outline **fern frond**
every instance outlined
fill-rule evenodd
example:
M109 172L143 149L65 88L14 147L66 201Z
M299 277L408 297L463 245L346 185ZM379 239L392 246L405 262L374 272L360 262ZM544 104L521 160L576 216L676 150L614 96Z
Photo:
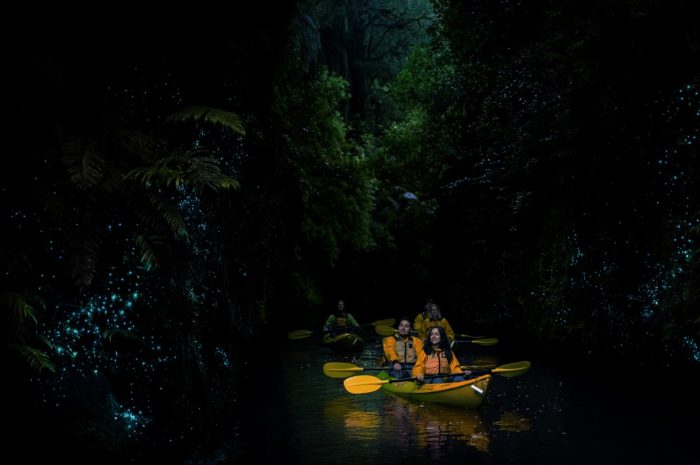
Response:
M62 149L64 154L63 161L67 168L71 182L77 187L82 190L87 190L98 185L103 175L106 163L104 159L96 149L96 144L92 143L86 143L79 139L72 138L63 144Z
M206 186L214 190L218 190L218 180L222 175L218 160L210 156L200 157L192 158L187 171L188 177L192 182L192 188L199 189Z
M184 109L167 117L165 121L181 122L193 120L197 123L206 122L221 125L241 135L245 135L245 130L240 116L234 113L215 108L203 106L191 106Z
M37 321L36 313L34 309L22 295L12 292L7 291L2 293L0 300L3 306L9 309L17 322L21 324L28 320L32 320L36 325Z
M181 214L174 206L167 202L160 196L154 193L148 192L147 195L148 202L152 205L174 234L182 238L187 238L189 234L188 231L187 226Z
M139 131L129 131L125 130L118 133L118 137L121 144L128 153L148 162L153 162L158 159L158 155L157 151L158 145L156 141L151 137Z
M82 288L86 288L91 285L97 273L98 263L98 256L102 246L102 238L95 230L91 233L86 233L80 234L78 239L73 243L73 251L70 262L71 264L71 274L74 280L74 284Z
M212 156L192 157L187 171L188 177L192 182L192 186L196 189L207 187L215 191L220 189L237 188L240 186L238 182L222 173L219 160Z
M173 185L178 187L185 182L185 173L180 170L162 166L153 165L153 166L138 168L132 170L123 177L126 179L133 179L139 181L144 184L150 183L162 186L168 186Z
M219 180L219 184L220 188L225 189L233 188L234 189L238 189L240 188L240 184L237 180L224 175Z
M140 251L139 259L147 272L157 268L159 262L155 250L152 244L159 243L161 242L157 236L151 236L147 238L141 234L136 237L136 242L139 247Z
M33 347L25 345L15 345L14 347L23 357L30 367L40 372L44 368L49 370L55 373L55 365L47 354Z
M53 349L53 345L49 339L45 336L41 334L37 334L36 337L39 341L43 343L47 348L52 350Z

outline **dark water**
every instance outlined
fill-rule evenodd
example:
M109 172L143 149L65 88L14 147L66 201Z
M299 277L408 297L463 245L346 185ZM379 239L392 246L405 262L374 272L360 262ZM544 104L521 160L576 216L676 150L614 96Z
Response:
M700 429L694 416L664 408L676 390L661 379L625 385L624 381L534 360L532 370L514 379L494 376L488 398L480 409L473 411L427 403L412 402L381 390L367 395L351 395L344 390L341 379L326 378L322 371L323 362L332 361L352 361L351 357L332 353L312 341L291 341L282 353L283 379L265 415L266 426L260 456L274 462L308 464L384 464L411 461L448 464L521 464L700 464L700 452L697 447ZM459 352L462 363L492 363L496 365L524 359L500 354L490 346ZM380 354L379 342L375 341L367 346L358 364L376 365L372 358Z

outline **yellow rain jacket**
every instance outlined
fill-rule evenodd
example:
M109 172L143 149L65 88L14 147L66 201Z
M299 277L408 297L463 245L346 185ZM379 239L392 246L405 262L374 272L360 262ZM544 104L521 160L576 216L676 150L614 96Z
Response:
M383 349L386 359L391 363L398 362L402 364L414 364L417 359L417 355L423 351L423 341L416 337L410 335L404 339L398 333L393 336L390 336L383 339Z
M425 339L430 328L437 326L441 326L443 327L450 343L455 339L455 333L448 321L444 317L440 320L434 320L426 319L423 321L423 325L421 329L419 329L419 337Z
M452 374L457 374L462 373L462 369L460 367L460 363L453 350L451 361L448 361L444 352L440 349L436 349L433 353L427 356L423 350L418 355L416 363L412 370L412 376L415 377L419 375Z
M422 312L416 316L412 327L414 330L418 332L418 337L422 339L425 339L425 335L423 334L422 333L424 321L426 318L426 312Z

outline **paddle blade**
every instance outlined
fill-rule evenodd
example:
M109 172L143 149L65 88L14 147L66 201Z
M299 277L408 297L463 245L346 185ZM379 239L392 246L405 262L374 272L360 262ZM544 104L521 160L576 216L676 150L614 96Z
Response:
M470 343L485 346L492 346L498 344L498 339L496 338L483 338L485 339L465 340L455 340L452 342L457 343Z
M492 346L498 344L498 339L496 338L486 338L482 339L477 339L469 341L470 342L474 344L485 346Z
M374 392L380 389L382 385L388 383L390 380L382 380L370 375L361 375L348 378L343 382L345 389L352 394L366 394Z
M384 319L375 321L371 323L371 325L376 326L392 326L395 324L396 320L394 318L390 318L388 319Z
M376 327L375 325L375 330L376 334L380 335L385 337L392 336L397 332L396 328L395 328L391 326L381 325L377 325Z
M499 366L491 371L492 373L497 374L504 377L513 377L521 375L525 373L530 369L531 365L531 361L522 361L520 362L516 362Z
M358 372L362 372L363 368L358 366L351 363L343 362L326 362L323 367L323 373L327 376L333 378L347 378Z
M303 339L310 337L313 333L313 331L307 330L296 330L288 333L288 338L292 340L296 340Z
M457 334L456 336L465 338L470 339L482 339L486 337L484 336L476 336L465 334Z

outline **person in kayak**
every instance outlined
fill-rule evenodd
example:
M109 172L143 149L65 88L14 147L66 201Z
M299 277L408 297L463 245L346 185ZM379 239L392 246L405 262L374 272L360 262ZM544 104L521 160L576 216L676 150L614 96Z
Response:
M429 319L431 304L432 306L433 300L431 299L426 299L423 311L416 316L414 320L413 328L414 332L418 332L418 338L425 339L426 335L423 328L424 321Z
M411 335L411 324L408 317L401 317L399 320L398 330L396 334L383 339L383 351L386 359L392 369L389 375L396 378L406 378L410 376L410 371L416 362L418 354L423 351L423 341L417 337Z
M460 367L460 363L456 356L450 347L445 330L442 326L434 326L428 330L428 339L425 340L423 351L418 354L416 363L412 371L412 376L417 378L418 383L443 383L445 378L451 378L451 381L461 381L465 379L463 375L468 375L472 372L468 370L463 371ZM425 375L436 375L445 373L445 377L425 378Z
M423 326L419 332L419 336L424 337L428 337L428 330L433 327L438 326L442 327L445 331L447 338L447 342L451 347L455 338L455 333L447 319L442 316L439 306L432 301L429 306L430 312L428 318L423 322ZM426 336L421 336L423 334Z
M345 312L345 304L343 300L339 300L337 304L337 311L330 315L324 325L324 332L327 332L334 336L343 332L355 333L358 326L359 326L354 317L350 314Z

